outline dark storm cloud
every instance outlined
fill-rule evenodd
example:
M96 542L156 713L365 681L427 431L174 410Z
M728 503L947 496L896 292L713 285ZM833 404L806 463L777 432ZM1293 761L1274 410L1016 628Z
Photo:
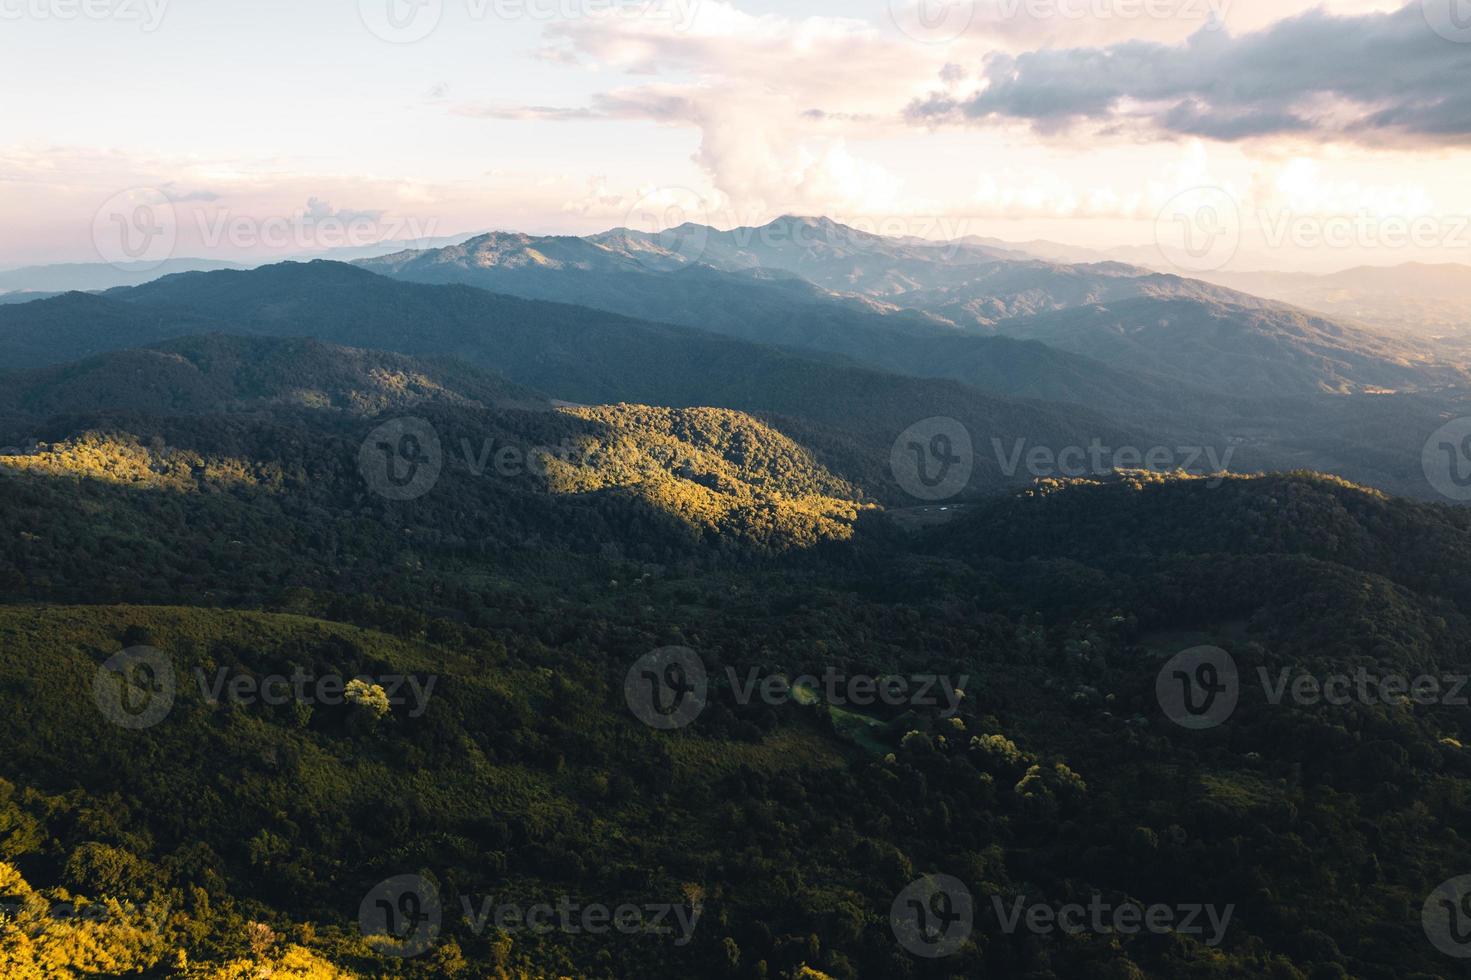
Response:
M1317 10L1238 38L1214 27L1203 29L1181 45L1134 41L1101 48L1042 50L1015 55L993 54L981 65L982 90L965 98L939 93L908 107L910 119L924 123L1023 120L1044 132L1060 132L1080 123L1230 141L1285 133L1381 144L1399 141L1471 144L1471 44L1453 42L1432 30L1418 1L1394 13L1342 18Z

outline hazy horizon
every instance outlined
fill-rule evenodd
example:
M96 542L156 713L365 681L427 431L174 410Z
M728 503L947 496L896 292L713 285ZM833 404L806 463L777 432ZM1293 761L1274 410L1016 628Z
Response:
M9 220L0 266L119 260L112 237L143 208L172 229L172 255L256 262L371 241L447 237L492 228L539 234L591 234L624 224L650 231L681 218L719 227L761 225L785 213L824 214L854 225L929 238L1045 239L1088 249L1149 248L1189 227L1226 229L1236 244L1219 269L1331 272L1360 265L1471 261L1471 190L1462 178L1471 160L1471 111L1453 80L1471 61L1452 0L1301 2L1250 0L934 0L783 5L756 0L370 0L318 8L272 0L238 9L149 0L9 0L1 12L0 81L15 93L0 140L0 205Z

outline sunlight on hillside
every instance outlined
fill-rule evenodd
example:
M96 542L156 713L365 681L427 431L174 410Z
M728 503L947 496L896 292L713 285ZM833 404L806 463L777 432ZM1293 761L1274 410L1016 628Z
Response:
M89 432L66 441L42 448L33 454L0 457L0 468L46 476L81 478L143 489L194 492L205 488L222 489L236 487L276 490L280 488L283 473L278 465L216 455L207 456L159 444L144 445L128 433Z

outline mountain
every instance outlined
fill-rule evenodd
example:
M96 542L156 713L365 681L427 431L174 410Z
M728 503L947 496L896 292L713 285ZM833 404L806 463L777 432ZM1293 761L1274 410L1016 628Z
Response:
M247 268L238 263L196 258L168 259L161 263L74 263L23 267L0 272L0 293L11 291L57 292L101 290L141 284L164 276L184 272Z
M968 241L942 242L874 235L829 220L787 216L763 226L723 231L691 223L656 234L620 229L584 238L491 234L448 248L399 254L359 263L377 272L422 282L460 282L518 295L562 300L657 319L688 323L703 316L718 330L736 313L747 319L755 311L741 306L724 314L701 293L669 279L672 273L701 267L729 273L764 273L764 283L794 276L812 285L803 301L864 297L866 304L844 301L847 310L891 314L899 308L935 313L962 326L986 325L1000 319L1081 304L1144 295L1230 296L1221 287L1116 263L1067 266ZM661 299L662 290L674 290L678 299ZM747 277L730 281L754 289Z
M1329 275L1268 272L1242 273L1216 273L1203 277L1228 286L1292 304L1330 316L1366 323L1388 332L1403 333L1422 340L1448 336L1463 342L1471 331L1471 266L1454 263L1433 264L1408 263L1389 267L1369 266L1357 267Z
M512 246L501 236L455 250L407 254L357 265L398 278L418 282L460 282L513 295L575 303L650 320L684 325L768 345L839 354L878 370L957 380L993 394L1081 404L1102 412L1175 410L1196 395L1163 378L1149 379L1036 344L1026 345L965 332L942 319L866 298L835 293L791 275L757 269L731 272L695 264L665 273L653 273L578 239L559 239L542 253L546 263L530 261L524 242Z
M49 299L14 305L0 305L0 359L10 371L59 363L104 352L120 350L217 330L219 325L210 318L175 310L135 307L95 294L72 292Z
M876 331L939 335L956 332L949 323L873 300L835 293L793 275L757 269L729 271L695 263L658 272L620 253L580 238L533 239L526 236L490 235L450 248L427 252L408 252L355 264L375 272L408 281L437 284L466 284L509 295L581 305L654 321L696 327L764 343L837 351L846 334L871 334Z
M46 467L0 477L1 607L0 826L7 829L0 879L8 907L0 948L14 976L82 976L91 962L140 975L225 976L465 976L481 961L508 978L712 976L711 963L756 960L777 977L921 976L882 921L926 865L953 869L998 903L1107 901L1230 912L1224 931L1086 942L1010 935L999 916L977 916L972 939L944 961L943 976L1024 976L1042 947L1057 978L1192 976L1201 964L1224 976L1446 976L1445 958L1424 938L1420 907L1460 857L1471 731L1454 703L1275 703L1256 677L1451 676L1464 671L1471 530L1466 510L1414 505L1306 474L1225 482L1147 478L1056 484L987 501L932 534L898 535L879 514L818 545L741 559L740 525L708 519L697 486L791 478L786 490L844 488L770 433L724 413L607 410L516 414L434 405L436 425L583 426L607 458L572 493L454 470L440 493L400 506L351 490L353 440L364 421L310 411L302 427L267 429L233 470L207 456L169 491L87 476L88 452L131 450L156 466L200 439L244 446L263 419L143 421L131 448L99 440L52 454ZM557 930L524 944L451 911L490 901L526 909L551 892L575 903L674 908L696 923L686 936L585 936ZM1241 677L1230 715L1213 729L1189 730L1166 717L1156 690L1163 665L1198 644L1217 646ZM624 684L652 649L689 649L710 681L698 715L677 731L656 730L635 718ZM399 875L431 884L444 912L425 950L405 962L358 928L359 908ZM124 704L168 709L151 725L108 710L105 664L123 648L158 651ZM857 704L845 680L947 683L965 696ZM814 697L745 697L727 679L803 676L838 678ZM639 498L655 472L683 481L687 510L654 511ZM317 695L317 678L363 678L383 689L383 703ZM785 876L829 885L793 887L782 905L800 927L772 929L771 882ZM301 675L310 697L268 697L274 679ZM770 487L746 520L769 521L782 496ZM1354 902L1330 886L1353 868ZM365 836L403 842L386 851L360 846Z
M62 294L58 292L30 291L22 290L23 291L6 292L0 293L0 305L6 305L31 302L36 300L52 298Z
M1429 345L1352 326L1287 307L1261 303L1250 306L1179 297L1144 297L1107 304L1098 304L999 322L994 329L1008 336L1031 339L1112 365L1168 376L1198 387L1253 397L1300 397L1321 393L1340 394L1408 390L1428 391L1450 386L1465 388L1469 379L1464 369L1439 358Z
M457 235L388 240L381 241L366 245L344 245L286 256L276 261L292 261L305 262L320 259L345 262L376 258L412 249L424 250L455 246L474 236L474 233L462 233Z
M112 352L67 365L0 375L0 411L46 415L116 411L173 414L202 414L282 406L331 408L368 416L390 410L407 410L428 400L485 407L503 405L551 408L549 401L534 392L450 360L423 361L397 354L358 350L309 340L211 335L178 339L146 348Z
M743 227L724 231L689 223L656 234L621 228L587 238L591 242L646 266L673 268L696 262L727 270L756 269L787 272L832 290L881 297L896 295L917 287L965 282L972 266L1020 256L987 247L872 234L828 219L788 215L759 227Z
M1003 320L1052 312L1081 306L1143 298L1175 298L1229 303L1248 308L1268 305L1264 301L1192 279L1149 272L1134 266L1118 263L1097 263L1085 265L1061 265L1037 261L998 263L975 268L965 283L936 289L918 289L894 298L894 302L933 314L965 327L990 327Z
M327 343L424 356L452 357L558 399L579 404L631 403L675 407L715 407L760 414L781 431L811 439L824 463L878 496L894 493L888 458L897 435L931 416L956 419L970 430L983 448L990 438L1055 446L1086 445L1095 437L1114 445L1201 444L1208 438L1189 420L1170 419L1151 426L1130 426L1083 407L993 396L952 380L929 380L882 372L833 358L743 342L692 329L644 322L574 306L517 299L463 286L431 286L396 281L352 266L316 261L305 265L287 263L245 272L186 274L103 296L73 294L50 301L0 308L0 352L10 364L37 366L67 361L74 346L106 324L104 334L127 339L116 347L141 346L190 333L226 332L251 336L312 337ZM984 452L977 457L976 486L1026 480L1026 472L1007 474L995 454ZM1053 356L1041 348L999 343L1021 363L1046 363Z
M1434 388L1461 381L1460 372L1435 364L1430 351L1214 284L1151 272L1121 262L1063 266L962 242L948 245L869 235L827 220L785 218L764 227L721 231L689 224L655 236L621 230L587 238L487 235L446 250L408 252L360 264L377 272L410 281L469 284L515 295L558 300L727 334L756 342L838 353L883 370L950 377L997 392L1054 399L1063 379L1079 393L1073 400L1104 411L1136 409L1147 392L1157 392L1154 407L1172 410L1199 388L1225 387L1234 394L1285 396L1368 389ZM994 333L1027 338L1107 364L1113 372L1076 363L1039 366L1030 372L995 346L954 337ZM1071 385L1071 377L1092 372L1097 384ZM1138 395L1127 406L1116 396L1123 391ZM1218 369L1223 360L1231 372L1226 386ZM1247 376L1251 367L1265 368L1255 380Z
M0 445L37 444L0 464L0 839L0 965L13 976L162 975L612 977L1117 976L1443 977L1443 957L1424 939L1421 906L1463 851L1471 727L1455 703L1273 701L1262 677L1464 676L1471 615L1471 509L1410 503L1330 477L1126 474L999 480L989 443L1022 434L1044 448L1169 437L1132 414L1129 428L1077 407L984 395L959 381L884 373L827 352L796 351L580 307L386 278L349 265L323 262L169 277L140 287L0 308L0 359L37 362L0 383ZM1232 911L1218 935L1021 940L990 914L934 974L896 944L887 917L925 869L950 869L981 901L1120 902ZM880 333L909 370L1007 377L1056 371L1058 385L1124 386L1149 376L1013 337L978 337L928 325ZM1419 433L1396 414L1444 409L1425 394L1254 401L1278 432L1261 445L1319 453L1377 453L1381 437L1417 444L1379 467L1418 463ZM887 472L896 431L928 415L952 415L973 429L982 477L952 504L909 508ZM548 895L614 907L673 909L693 924L685 936L510 935L452 911L545 902ZM1204 643L1219 649L1239 678L1231 713L1207 730L1178 725L1159 694L1162 669ZM693 719L668 731L641 719L637 684L670 648L691 652L677 683L707 680ZM357 921L390 880L417 883L403 912L443 910L427 948L409 959ZM414 447L434 475L414 498L386 495L370 467L406 411L433 436ZM1268 341L1228 340L1269 360L1285 331L1339 376L1376 369L1332 350L1332 324L1263 324ZM1307 431L1317 405L1374 407L1368 444L1346 414L1330 439ZM98 324L91 347L159 333L149 347L68 357ZM146 652L148 672L114 676L120 650ZM359 680L353 696L322 697L317 677ZM916 693L893 702L852 696L899 682ZM565 399L623 402L550 407L526 387ZM700 402L630 405L641 393ZM1160 357L1194 358L1159 336Z
M452 248L399 254L357 265L395 278L425 283L462 283L512 295L574 303L649 320L679 324L770 345L839 354L883 371L953 379L996 394L1077 403L1102 412L1174 413L1192 402L1195 415L1207 414L1202 393L1161 373L1152 375L1074 357L1041 346L1021 347L988 338L997 319L1122 296L1173 295L1239 298L1219 287L1121 266L1066 267L1031 261L994 261L992 250L962 249L952 257L935 244L870 236L834 223L787 219L766 227L722 233L691 225L662 237L620 232L587 238L489 234ZM905 291L889 299L841 292L796 276L791 269L813 275L856 256L910 269ZM929 287L920 284L947 280L954 272L953 262L964 266L964 286ZM985 296L984 300L962 301L960 295Z

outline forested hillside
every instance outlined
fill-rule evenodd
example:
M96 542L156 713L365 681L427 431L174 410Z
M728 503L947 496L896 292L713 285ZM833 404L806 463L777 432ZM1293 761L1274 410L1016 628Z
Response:
M1454 975L1420 932L1419 902L1463 856L1471 789L1466 713L1451 706L1282 706L1250 687L1227 725L1200 733L1174 725L1154 700L1159 664L1188 645L1218 643L1248 677L1258 668L1465 671L1471 526L1459 510L1406 503L1319 476L1050 482L974 505L936 531L908 533L803 446L740 412L618 406L558 410L486 407L472 382L426 371L410 404L446 450L438 482L416 499L385 500L364 477L358 447L383 417L367 411L387 360L350 351L324 379L298 357L287 390L345 386L333 399L274 403L275 384L223 391L250 411L51 416L33 453L5 458L0 487L3 670L5 759L0 782L0 875L18 927L0 934L0 960L14 976L81 976L94 967L162 976L632 977L1389 977ZM1019 935L990 903L1087 901L1089 897L1232 909L1221 929L1126 937ZM478 926L472 911L491 894L500 902L666 903L696 923L689 934L598 937ZM894 944L889 905L919 874L958 874L984 897L971 938L948 959L920 959ZM623 677L650 649L693 649L711 678L708 707L686 728L656 731L629 714ZM404 874L435 883L445 912L434 942L421 956L388 957L361 936L358 908L379 882ZM176 682L166 718L141 729L114 725L91 690L100 665L122 649L163 650ZM834 668L851 677L944 677L957 700L858 707L818 691L773 702L741 696L745 677L818 675ZM303 704L221 697L220 682L295 674L400 679L395 699ZM168 345L169 355L229 368L234 340ZM497 464L504 447L523 451L523 468Z

